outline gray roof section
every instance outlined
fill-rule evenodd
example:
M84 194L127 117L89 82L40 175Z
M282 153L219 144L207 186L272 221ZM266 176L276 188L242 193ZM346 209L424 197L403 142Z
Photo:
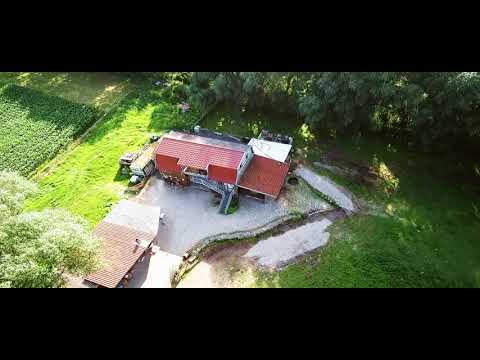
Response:
M160 207L141 204L137 202L129 200L122 200L112 208L111 212L107 216L103 221L110 223L127 227L135 230L140 231L154 235L157 235L159 225Z

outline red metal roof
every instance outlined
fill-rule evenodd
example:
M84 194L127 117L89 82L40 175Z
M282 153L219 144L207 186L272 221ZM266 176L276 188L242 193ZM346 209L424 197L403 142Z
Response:
M98 285L109 288L115 288L127 273L135 264L152 242L155 236L123 226L113 224L106 222L101 222L95 229L93 234L102 240L101 263L102 268L84 279ZM140 246L136 243L136 239L143 240L148 247Z
M289 169L289 165L275 160L263 157L258 155L254 155L241 179L240 178L239 186L247 189L265 194L276 198L279 194Z
M223 182L229 184L234 184L236 183L237 175L237 170L232 169L223 167L220 167L215 165L211 165L209 166L208 175L208 179L216 181Z
M186 166L198 169L207 170L207 166L211 164L217 166L232 169L237 169L244 154L243 150L233 147L237 144L233 144L231 148L227 148L218 144L207 144L195 139L200 137L191 135L182 139L178 138L172 138L167 135L160 140L156 150L156 154L178 159L178 165L182 166Z

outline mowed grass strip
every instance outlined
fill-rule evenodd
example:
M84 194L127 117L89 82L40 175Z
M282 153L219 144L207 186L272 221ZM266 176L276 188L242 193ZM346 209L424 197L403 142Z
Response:
M41 195L27 203L27 210L36 210L48 207L57 207L64 208L87 219L92 226L96 224L107 214L111 207L121 199L127 196L125 192L128 178L120 176L118 161L121 155L128 151L137 151L146 143L151 135L158 135L169 129L180 129L189 127L196 119L196 113L180 114L176 106L165 101L157 91L148 89L140 89L132 92L104 119L88 134L81 144L68 153L63 162L49 172L51 173L40 180Z
M51 96L35 90L10 84L2 87L0 91L0 170L14 170L25 176L29 174L44 162L52 158L64 147L88 128L96 120L98 113L93 107L68 101L59 97Z

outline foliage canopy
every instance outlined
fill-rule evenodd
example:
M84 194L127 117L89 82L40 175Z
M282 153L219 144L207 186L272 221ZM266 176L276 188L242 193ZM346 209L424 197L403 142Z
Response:
M0 287L59 287L64 286L66 281L65 274L84 275L95 269L97 265L96 255L97 251L97 242L92 238L84 221L62 210L46 210L28 213L22 212L22 207L24 200L36 193L36 185L14 173L2 171L0 177Z
M466 139L478 138L480 134L480 75L476 72L327 72L305 73L231 72L194 72L191 76L187 91L191 101L198 106L204 107L216 102L230 103L240 109L255 109L268 107L281 112L299 113L315 131L334 130L338 132L386 132L401 136L409 142L426 147L438 145L449 145L453 142L460 143Z

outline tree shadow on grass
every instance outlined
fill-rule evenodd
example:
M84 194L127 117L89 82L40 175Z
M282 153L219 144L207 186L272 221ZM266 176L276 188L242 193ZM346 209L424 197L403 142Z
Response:
M125 182L129 180L131 176L132 175L122 173L120 166L113 180L115 182Z
M97 126L93 132L87 136L84 143L90 144L94 144L99 142L106 136L116 129L119 128L129 115L129 113L135 112L139 113L149 106L155 106L159 99L151 96L145 96L143 89L138 89L126 96L117 106L112 112L108 114L106 118L99 124Z
M130 81L129 76L123 76L117 73L67 72L21 72L19 73L0 73L0 82L9 83L32 88L50 95L58 96L77 103L88 104L103 109L113 102L111 101L123 92L125 84Z
M273 132L295 137L303 123L303 121L297 116L271 111L248 111L243 112L230 106L222 104L217 107L209 114L205 118L202 125L216 131L231 133L232 135L241 136L255 137L259 135L262 129L269 130Z
M91 125L98 115L96 109L87 105L79 104L54 96L51 96L36 90L15 85L8 85L2 89L1 97L10 104L12 109L16 108L20 111L28 110L28 116L30 120L45 122L53 124L57 130L61 130L67 128L73 128L72 135L74 137L78 135Z

